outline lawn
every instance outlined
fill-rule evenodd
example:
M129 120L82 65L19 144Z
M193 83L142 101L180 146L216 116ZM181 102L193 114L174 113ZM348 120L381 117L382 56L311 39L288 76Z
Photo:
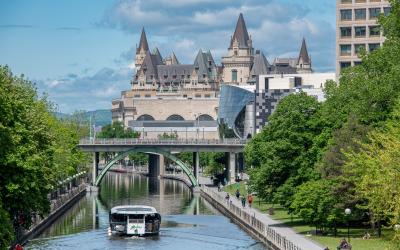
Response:
M253 207L256 208L264 213L268 213L268 211L272 206L274 209L274 214L269 216L274 219L280 221L284 225L291 227L297 232L304 235L321 244L335 250L339 242L343 238L347 238L347 228L339 228L337 237L328 234L327 236L316 236L311 234L311 232L315 232L315 227L305 223L299 218L295 216L291 216L285 209L278 205L272 205L260 200L258 197L254 197ZM391 239L393 235L393 231L390 229L383 229L381 238L374 236L370 231L371 238L367 240L362 239L366 228L350 228L350 242L354 250L383 250L388 248ZM224 190L234 195L238 187L240 192L240 193L247 195L246 187L244 182L242 182L229 185L224 187Z

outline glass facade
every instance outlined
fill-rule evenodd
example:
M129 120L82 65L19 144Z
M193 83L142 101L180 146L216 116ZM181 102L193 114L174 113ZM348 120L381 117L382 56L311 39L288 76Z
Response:
M235 85L228 85L226 84L221 86L220 99L219 103L218 116L218 122L220 127L225 128L225 130L233 130L236 136L240 138L247 137L244 134L245 128L246 110L246 106L250 104L254 103L255 97L254 91L242 88ZM226 135L221 135L224 137Z

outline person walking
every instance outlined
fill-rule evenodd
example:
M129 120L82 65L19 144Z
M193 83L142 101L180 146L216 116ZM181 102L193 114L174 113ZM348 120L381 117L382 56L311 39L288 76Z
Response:
M238 200L239 200L240 196L240 192L239 189L237 189L235 194Z
M227 191L227 195L226 193L225 199L228 205L229 205L230 196L228 192Z
M245 208L246 202L246 197L244 196L243 195L241 200L242 204L242 207Z
M253 197L250 193L247 198L248 200L249 207L251 208L251 206L253 201Z

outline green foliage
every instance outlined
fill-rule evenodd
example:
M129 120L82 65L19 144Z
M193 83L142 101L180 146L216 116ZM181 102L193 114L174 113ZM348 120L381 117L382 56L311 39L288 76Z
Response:
M10 218L9 217L8 212L4 210L0 201L0 249L2 250L6 250L7 248L10 244L14 239L13 230Z
M123 124L120 122L114 122L111 124L109 124L103 127L102 128L101 132L100 132L95 136L98 138L138 138L141 134L137 132L132 130L131 128L127 128L125 129Z
M330 188L336 184L332 181L324 179L314 181L309 181L301 185L298 190L291 205L294 213L298 215L307 223L321 227L330 226L340 220L343 214L343 210L339 210L336 206L340 197L333 195Z
M148 164L148 155L146 153L136 152L137 153L133 153L129 154L129 159L133 161L135 165L144 165Z
M216 175L222 173L224 169L225 165L225 154L220 152L209 152L205 154L203 155L205 155L204 160L203 160L206 167L204 171L206 175ZM202 155L201 153L200 158Z
M367 201L366 203L359 203L358 206L369 211L370 218L373 223L389 219L392 226L400 224L400 188L398 184L400 179L400 100L395 107L391 117L385 122L385 126L381 129L373 131L368 135L369 141L362 143L362 150L356 151L350 151L348 154L349 159L346 163L348 173L359 178L355 185L355 189L358 195L363 199Z
M387 221L391 227L400 223L400 199L399 195L400 165L400 83L400 2L396 0L391 1L392 13L387 17L381 16L379 20L387 38L382 48L368 54L363 54L361 65L347 69L341 75L340 84L330 81L325 84L326 102L316 107L312 115L306 116L300 114L301 107L307 107L305 97L286 97L280 102L275 112L270 118L270 122L259 135L255 136L246 148L246 160L249 165L254 167L251 173L251 184L263 199L277 201L291 212L295 213L307 222L322 227L333 227L346 221L343 212L346 207L352 208L352 219L361 223L370 222L373 227ZM394 242L398 241L400 233L396 233Z
M294 193L297 186L308 180L317 178L318 176L312 165L316 160L316 155L312 150L314 137L319 134L321 129L318 123L318 118L315 114L320 105L315 98L308 96L304 93L288 95L279 103L273 115L270 116L268 125L247 144L245 150L245 157L247 165L254 168L250 173L251 177L251 181L250 185L258 192L260 196L267 200L275 200L289 208Z
M6 231L9 223L27 228L30 227L33 212L42 215L48 213L50 208L47 194L57 185L58 181L69 175L76 173L80 164L84 164L85 157L77 148L78 136L73 124L60 122L53 116L53 110L51 104L44 98L39 98L33 85L22 77L13 76L8 67L0 67L0 199L4 205L1 211L1 218L4 222L8 218L14 222L4 223Z
M174 140L179 138L178 137L177 131L173 131L175 132L168 133L164 132L163 134L159 134L158 137L158 139L170 139Z

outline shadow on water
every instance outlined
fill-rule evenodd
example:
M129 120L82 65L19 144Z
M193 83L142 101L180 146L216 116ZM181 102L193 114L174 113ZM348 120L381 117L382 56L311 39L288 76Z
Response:
M178 181L154 178L149 178L139 175L115 173L109 173L103 180L99 194L95 195L88 194L76 204L40 235L40 237L34 240L28 245L28 249L125 249L129 248L142 249L186 249L189 245L191 250L212 247L218 249L265 249L263 245L259 243L249 236L225 217L220 215L210 204L197 195L193 194L186 185ZM145 238L107 236L108 221L108 214L111 208L118 205L147 205L155 207L162 216L160 236Z

